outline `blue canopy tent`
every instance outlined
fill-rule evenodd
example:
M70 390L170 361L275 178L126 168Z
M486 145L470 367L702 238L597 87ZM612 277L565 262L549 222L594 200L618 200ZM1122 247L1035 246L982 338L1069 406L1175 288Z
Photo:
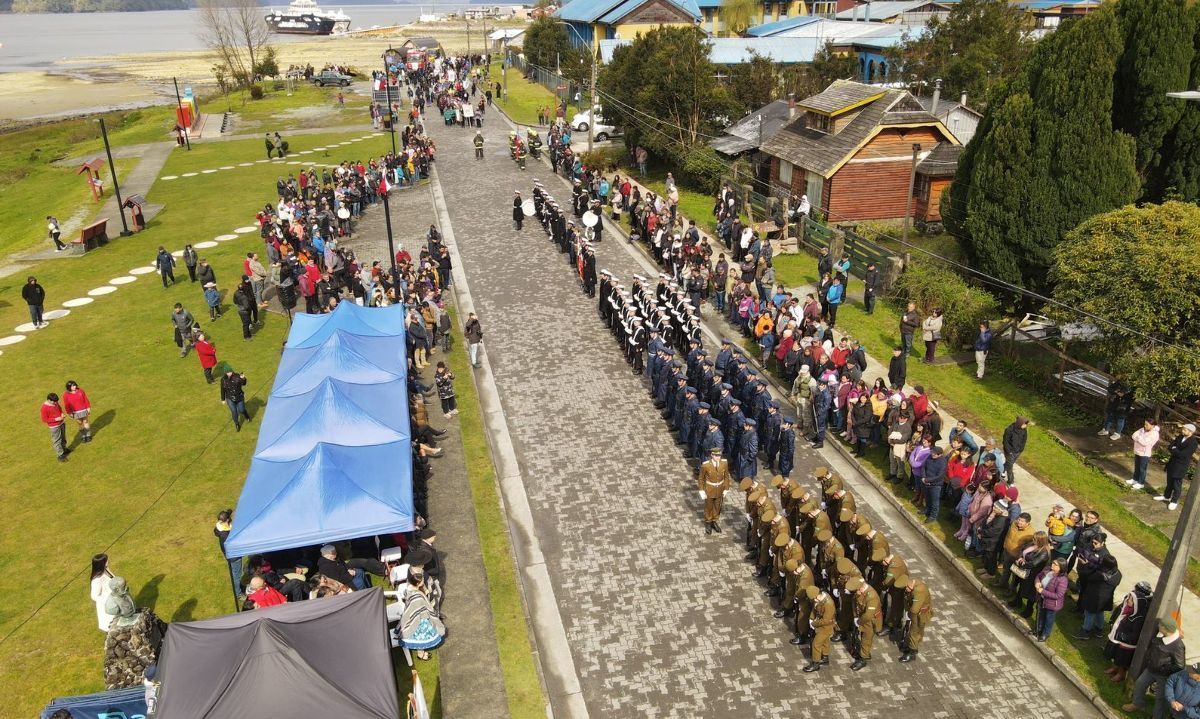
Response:
M47 719L59 709L69 710L73 719L145 719L148 712L145 695L145 688L141 686L71 697L56 698L42 710L38 719Z
M329 315L296 315L262 419L258 442L237 507L234 524L224 548L230 558L379 534L413 530L411 443L407 394L404 306L365 309L352 303L342 303Z

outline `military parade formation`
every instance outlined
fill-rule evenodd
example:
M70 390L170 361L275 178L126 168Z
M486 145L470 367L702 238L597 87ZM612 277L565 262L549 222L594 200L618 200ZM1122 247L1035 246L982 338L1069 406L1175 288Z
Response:
M516 191L513 203L514 227L521 230L523 217L535 217L577 276L582 292L597 301L598 315L610 331L634 374L644 377L648 396L669 426L686 459L695 461L695 486L703 503L705 534L720 533L725 494L736 486L744 495L746 561L753 564L752 574L766 583L764 594L776 601L774 616L788 621L794 645L811 649L804 672L815 672L828 663L833 642L843 642L853 658L852 670L862 670L873 657L874 638L880 634L898 643L902 663L915 660L933 611L927 584L910 574L906 563L858 509L856 499L836 474L824 467L816 468L808 488L793 477L797 422L769 392L768 385L737 344L726 338L712 357L704 345L698 309L686 287L669 274L660 274L655 282L636 274L627 286L607 269L597 272L595 247L600 235L586 231L603 224L578 180L567 212L536 178L530 201ZM759 479L760 462L772 476L766 484Z

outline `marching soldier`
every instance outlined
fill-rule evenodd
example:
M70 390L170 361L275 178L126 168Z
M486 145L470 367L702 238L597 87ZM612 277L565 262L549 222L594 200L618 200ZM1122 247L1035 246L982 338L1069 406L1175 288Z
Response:
M773 614L777 619L794 615L792 644L798 646L804 645L810 633L809 621L811 609L811 603L806 593L807 587L814 586L812 569L804 561L790 560L785 565L786 574L783 606Z
M903 615L905 600L905 587L896 585L895 580L899 577L907 575L907 565L904 559L893 552L881 561L883 572L880 591L885 605L885 634L898 641L903 622Z
M758 437L756 431L757 423L754 419L746 418L743 422L743 432L738 449L737 462L737 475L754 477L757 475Z
M818 551L817 568L818 576L817 583L826 588L832 588L837 572L836 573L837 560L845 558L844 548L829 530L822 530L816 537L818 544Z
M832 537L832 530L830 521L827 514L815 502L811 502L802 506L800 511L806 515L807 519L804 529L801 535L801 542L805 549L811 565L816 573L820 571L818 560L820 556L819 550L822 543L819 538L824 532L829 532L829 536Z
M685 458L702 458L701 449L704 439L707 434L710 421L710 405L706 402L699 402L697 408L694 423L689 436L689 442Z
M698 488L704 503L706 534L710 534L714 531L721 532L718 523L721 514L724 494L731 484L731 479L727 460L721 457L720 448L714 447L711 451L709 460L705 461L701 467L698 479Z
M904 587L904 623L901 641L902 656L900 662L912 662L916 657L922 640L925 627L933 615L930 596L927 585L921 580L914 577L902 576L896 578L895 585Z
M874 588L860 578L854 577L847 582L846 587L851 594L854 614L853 625L854 640L853 646L855 661L851 666L852 671L861 670L871 658L872 647L875 634L882 630L882 614L879 597Z
M736 459L738 457L741 444L741 439L744 429L745 418L741 411L741 402L735 398L730 400L729 407L723 427L723 433L725 437L725 448L724 455ZM741 474L739 470L736 476L750 476Z
M879 587L876 582L872 581L874 573L878 567L880 561L890 553L889 543L885 535L872 527L867 523L863 523L856 532L858 543L857 562L866 580L878 591ZM879 583L883 580L880 576Z
M786 580L788 563L793 561L797 562L803 560L803 550L800 544L790 535L790 531L786 531L787 523L785 518L783 522L784 531L780 531L775 535L774 544L774 573L771 577L770 586L766 593L767 596L784 596L783 591Z
M755 577L766 576L762 566L767 562L762 557L767 554L770 543L770 526L776 516L776 510L769 500L764 489L759 499L760 507L757 516L758 520L754 526L751 541L752 550L748 553L747 558L755 563L755 567L752 573Z
M802 669L806 673L818 672L821 665L828 664L831 638L833 634L836 610L832 599L830 595L816 586L808 586L805 591L811 605L809 625L813 633L811 645L810 663Z
M795 420L790 417L782 417L777 450L777 468L779 473L786 478L790 476L794 466L795 437L794 426Z

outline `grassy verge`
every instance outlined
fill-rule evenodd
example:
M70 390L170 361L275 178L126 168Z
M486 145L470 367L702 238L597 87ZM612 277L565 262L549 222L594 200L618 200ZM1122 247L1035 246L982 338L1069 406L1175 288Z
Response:
M0 654L0 685L9 687L10 700L0 710L0 718L33 716L50 698L102 689L102 634L97 630L85 572L92 553L108 550L115 572L126 577L140 605L152 607L167 621L188 621L231 611L227 567L210 532L216 512L235 504L256 439L258 420L278 362L278 349L287 331L285 319L270 314L252 343L242 343L236 313L204 325L215 339L219 358L249 376L248 407L256 420L236 434L216 388L205 384L195 356L179 359L168 323L172 303L181 302L201 318L201 290L187 281L164 290L155 275L146 275L4 350L0 363L11 380L0 387L0 401L13 412L11 421L0 423L0 444L19 449L6 455L0 502L6 509L6 530L0 540ZM255 210L274 198L275 167L262 165L155 184L153 197L167 208L143 232L76 259L55 259L33 267L48 292L47 310L150 262L159 243L174 250L251 223ZM56 462L36 411L48 391L62 392L66 379L78 380L93 402L94 443L80 446L73 426L68 433L77 450L66 464ZM205 250L222 289L231 290L245 252L262 248L256 232ZM0 326L12 327L28 318L18 290L21 278L0 279ZM177 175L192 161L176 149L162 172ZM383 152L385 138L371 138L354 149L364 156ZM257 141L227 142L228 150L258 157ZM436 692L436 678L426 683L426 691Z
M508 68L507 92L505 97L493 99L515 123L528 125L537 123L539 107L555 108L558 102L555 94L536 82L524 78L517 68ZM504 72L500 62L494 62L489 68L489 78L494 92L494 83L504 84Z
M258 100L252 99L248 91L236 91L201 100L201 111L218 113L227 109L236 113L242 121L276 123L289 120L289 114L295 111L322 108L337 112L345 121L369 125L369 116L366 111L371 101L368 96L351 92L348 88L332 87L321 88L307 81L298 81L291 94L282 89L276 90L272 81L263 84L266 89L264 97ZM339 92L344 93L344 107L337 107L336 99ZM322 125L339 124L322 120Z
M498 493L498 486L486 439L482 415L468 360L465 341L459 341L449 356L450 369L460 379L456 384L460 413L458 418L464 449L464 453L488 583L489 596L510 715L514 718L544 716L546 703L534 659L511 547Z
M1056 402L1033 389L1015 383L1000 372L991 372L981 381L974 378L974 364L929 366L910 361L907 382L924 384L949 412L969 423L977 434L998 438L1017 415L1030 416L1035 422L1020 464L1077 507L1098 509L1107 528L1152 561L1162 564L1170 538L1122 504L1129 491L1103 472L1086 464L1075 452L1061 444L1051 435L1052 431L1078 426L1080 419L1068 413ZM850 302L838 314L839 327L861 341L868 353L877 358L888 357L898 338L899 315L896 308L885 302L878 303L874 315L867 315L857 302ZM789 286L810 285L816 282L815 259L801 254L776 258L775 263L779 280ZM1193 561L1189 568L1187 586L1194 591L1200 591L1200 565ZM862 288L851 280L851 294Z

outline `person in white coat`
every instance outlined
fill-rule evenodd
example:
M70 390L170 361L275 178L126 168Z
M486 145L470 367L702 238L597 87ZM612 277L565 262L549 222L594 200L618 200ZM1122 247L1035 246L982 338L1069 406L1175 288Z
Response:
M112 617L106 612L105 607L109 594L108 582L113 576L108 566L108 556L102 553L94 556L92 562L90 593L91 599L95 604L98 626L101 631L107 633L111 625Z

